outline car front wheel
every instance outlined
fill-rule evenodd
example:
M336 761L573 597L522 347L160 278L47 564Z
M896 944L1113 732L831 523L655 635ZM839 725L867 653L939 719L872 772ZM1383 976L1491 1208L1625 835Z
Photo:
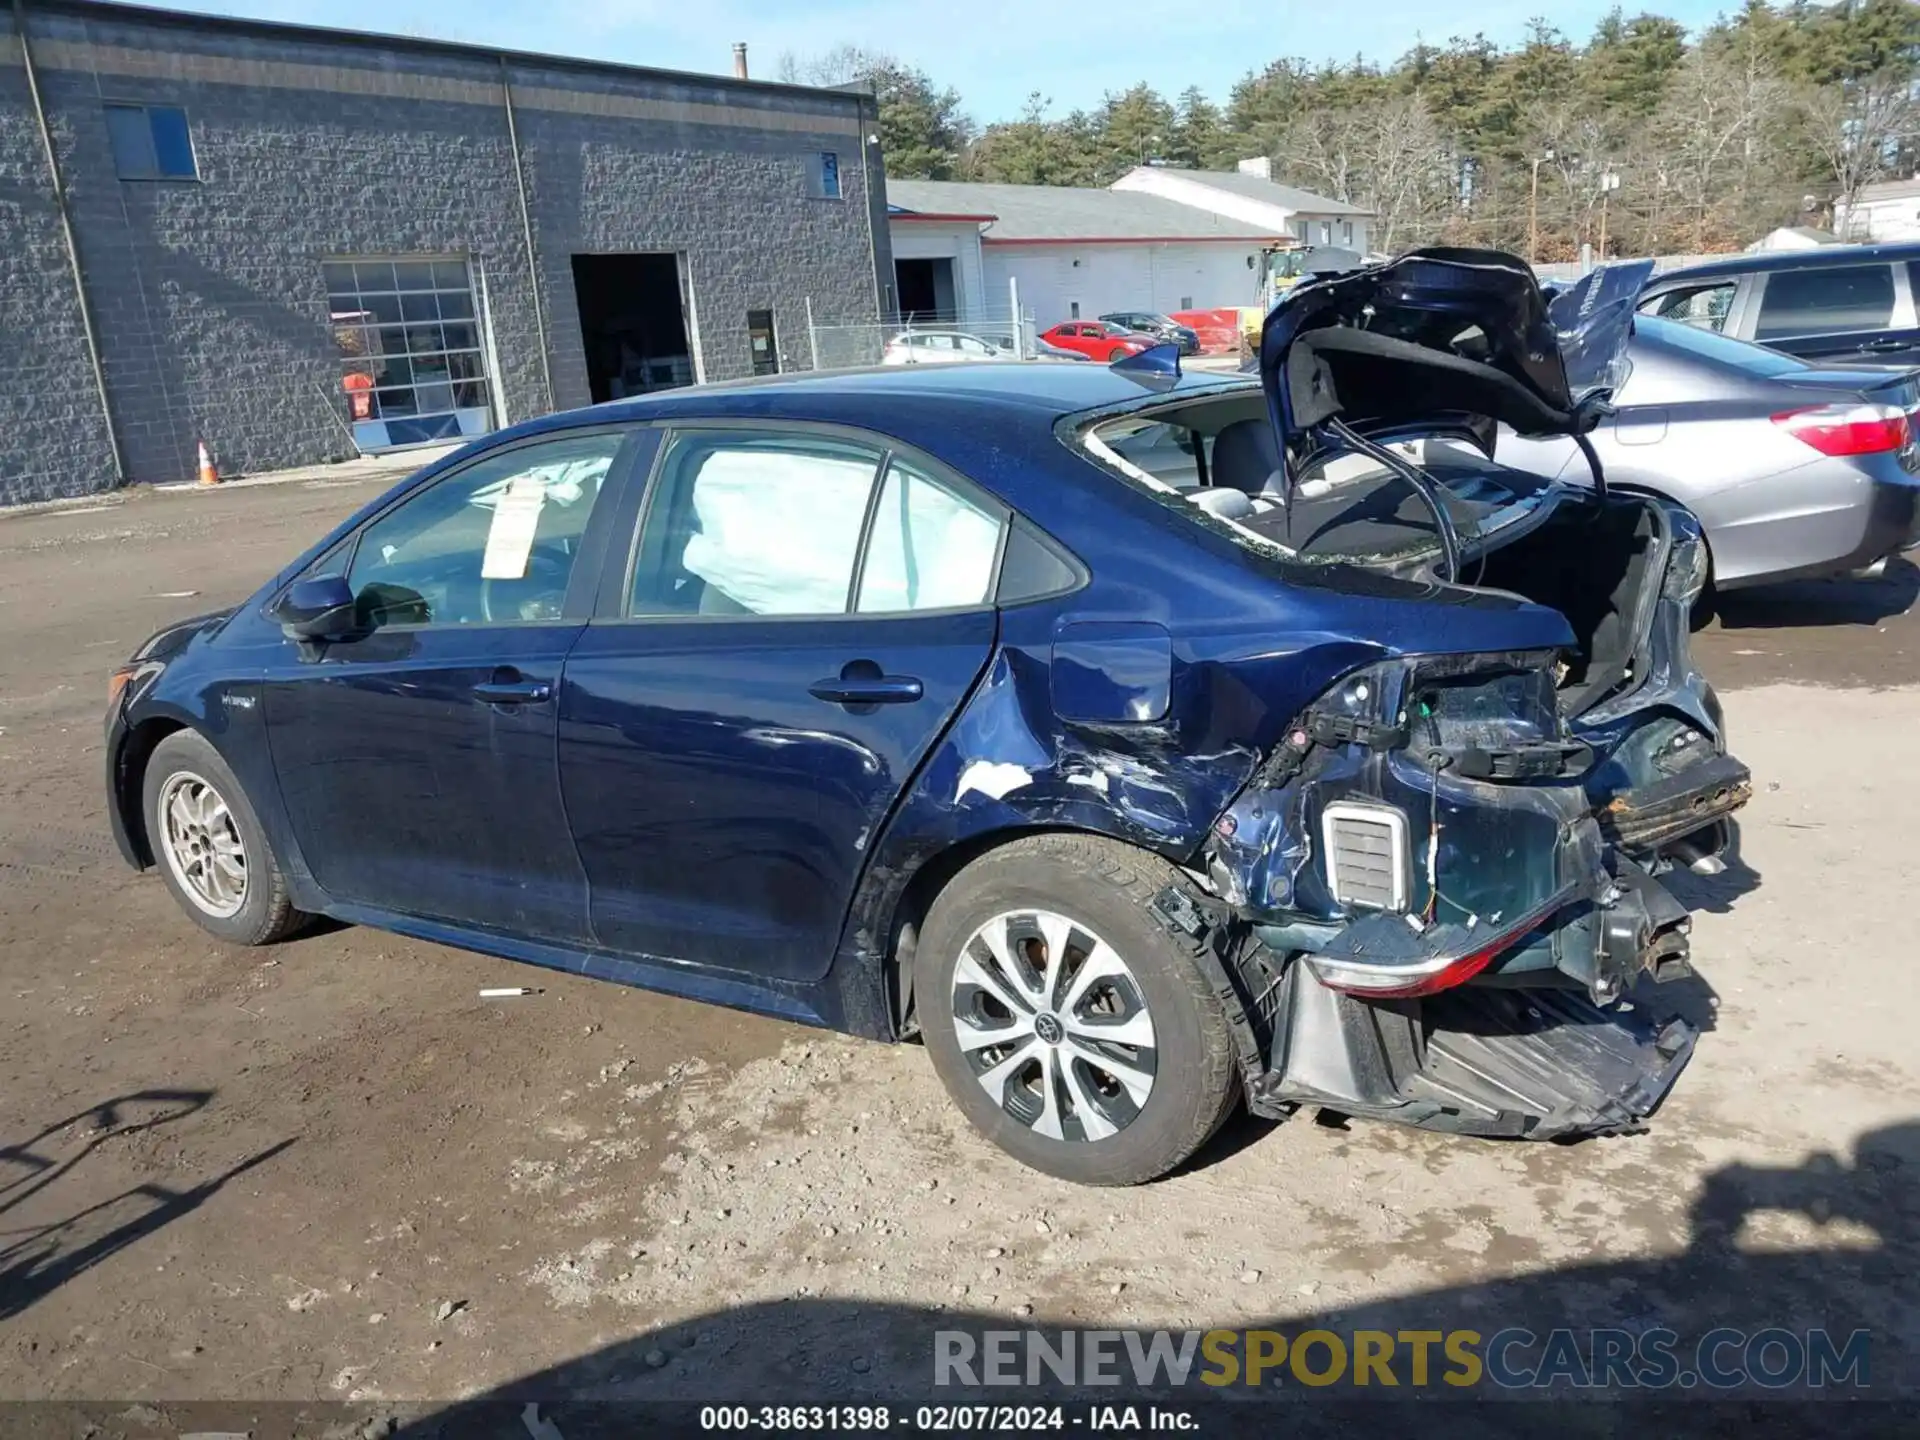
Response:
M144 776L143 799L148 839L159 871L181 908L202 928L223 941L250 946L272 943L294 932L309 918L292 906L284 876L274 858L259 821L236 777L215 748L198 733L182 730L166 737L153 751Z
M1048 835L1015 841L982 857L948 884L933 904L916 948L914 994L922 1031L936 1071L968 1120L999 1147L1035 1169L1081 1184L1122 1185L1152 1180L1181 1164L1220 1127L1239 1092L1230 1029L1189 942L1159 922L1147 905L1179 875L1157 858L1100 836Z

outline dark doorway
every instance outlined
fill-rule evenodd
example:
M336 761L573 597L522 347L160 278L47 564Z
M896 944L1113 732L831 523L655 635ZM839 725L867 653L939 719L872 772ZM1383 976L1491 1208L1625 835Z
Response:
M895 260L901 319L907 323L953 323L957 318L952 258Z
M747 319L752 373L756 375L778 374L780 368L773 312L769 309L748 310Z
M598 403L664 388L691 384L695 380L685 320L679 266L673 253L575 254L571 261L592 401Z

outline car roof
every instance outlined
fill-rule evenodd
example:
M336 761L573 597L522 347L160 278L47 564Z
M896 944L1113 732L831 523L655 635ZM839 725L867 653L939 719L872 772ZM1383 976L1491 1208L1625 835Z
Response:
M1724 276L1735 277L1745 274L1860 264L1890 263L1920 259L1920 241L1868 245L1824 245L1802 250L1743 253L1659 273L1648 284L1648 290L1665 289L1677 282L1685 283Z
M666 390L528 420L496 436L517 438L580 426L680 419L764 418L862 424L886 434L889 403L912 400L920 411L953 409L955 422L974 428L993 419L994 413L1049 424L1063 415L1124 405L1174 393L1188 395L1247 386L1250 379L1237 373L1189 372L1170 382L1165 376L1129 374L1104 365L981 361L932 366L884 367L763 376ZM871 423L854 419L869 403L873 411Z

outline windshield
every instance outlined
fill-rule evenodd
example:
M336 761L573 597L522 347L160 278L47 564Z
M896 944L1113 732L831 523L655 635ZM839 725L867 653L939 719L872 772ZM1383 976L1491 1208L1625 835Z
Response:
M1806 362L1772 349L1686 323L1642 315L1635 322L1637 332L1668 347L1709 361L1736 367L1759 378L1776 378L1811 368Z

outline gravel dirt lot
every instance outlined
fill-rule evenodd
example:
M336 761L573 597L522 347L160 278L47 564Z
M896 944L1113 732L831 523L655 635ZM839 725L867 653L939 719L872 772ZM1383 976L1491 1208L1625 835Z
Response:
M99 721L106 672L158 623L236 599L376 488L373 481L321 481L219 493L155 496L0 519L0 1397L19 1398L353 1401L410 1412L533 1378L550 1392L683 1396L910 1391L928 1383L927 1328L941 1309L1020 1323L1202 1326L1268 1320L1445 1327L1513 1316L1873 1328L1875 1390L1920 1387L1911 1341L1920 1319L1920 1048L1914 1044L1914 853L1920 845L1920 630L1912 566L1877 582L1810 585L1736 603L1697 641L1757 790L1743 823L1742 864L1687 887L1700 980L1687 1000L1711 1031L1649 1135L1565 1146L1451 1140L1383 1125L1237 1121L1182 1175L1132 1192L1078 1190L1016 1167L965 1130L916 1047L883 1047L361 930L337 927L264 952L219 948L177 913L159 881L122 868L103 817ZM480 987L525 984L537 995L483 1002Z

